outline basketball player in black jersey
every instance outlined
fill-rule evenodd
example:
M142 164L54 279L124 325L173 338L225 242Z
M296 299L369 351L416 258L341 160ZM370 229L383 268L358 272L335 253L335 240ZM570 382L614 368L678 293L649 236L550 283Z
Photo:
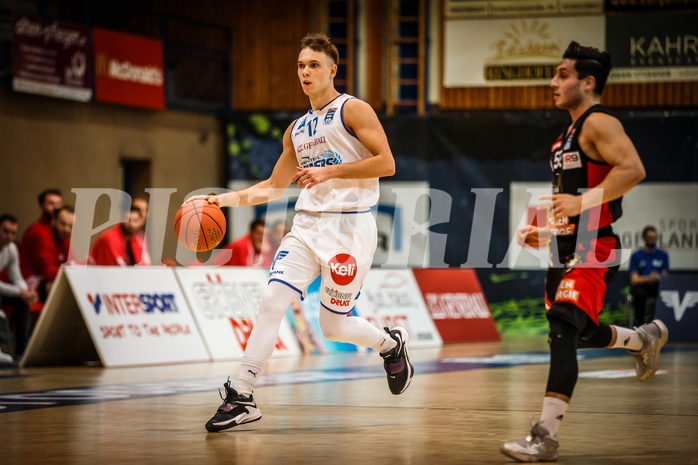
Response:
M619 241L610 226L622 214L621 197L645 177L644 168L636 150L619 121L598 103L611 68L611 59L608 53L572 42L564 53L551 84L556 107L570 112L571 120L552 147L550 163L553 174L553 194L541 197L548 202L541 207L549 209L548 223L545 227L527 226L517 231L517 240L521 246L550 247L551 265L546 276L545 302L550 331L549 338L551 357L547 384L540 421L532 423L530 435L521 440L502 444L501 453L523 462L558 461L557 431L570 401L578 377L577 348L623 347L636 357L636 375L643 381L653 377L659 365L659 350L667 342L668 332L662 321L656 320L633 330L601 323L599 317L607 284L617 271Z

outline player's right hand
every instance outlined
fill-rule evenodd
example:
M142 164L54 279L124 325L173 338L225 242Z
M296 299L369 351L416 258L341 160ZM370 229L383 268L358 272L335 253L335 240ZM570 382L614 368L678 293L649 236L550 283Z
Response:
M531 225L527 225L518 229L516 235L516 241L519 246L524 247L541 248L546 246L551 235L550 228L541 228Z

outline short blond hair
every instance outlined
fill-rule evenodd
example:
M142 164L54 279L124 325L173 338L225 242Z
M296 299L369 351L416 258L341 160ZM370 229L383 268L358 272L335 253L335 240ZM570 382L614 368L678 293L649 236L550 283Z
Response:
M339 58L339 53L337 47L333 44L331 42L327 35L323 33L309 33L299 41L299 51L308 48L314 51L325 53L327 55L333 60L334 64L338 64Z

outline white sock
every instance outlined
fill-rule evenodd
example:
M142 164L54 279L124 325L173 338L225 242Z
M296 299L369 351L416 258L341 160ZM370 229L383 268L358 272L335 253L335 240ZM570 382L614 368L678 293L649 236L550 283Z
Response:
M543 427L547 429L552 437L556 436L558 430L564 415L568 407L568 403L556 397L549 397L545 396L543 403L543 410L540 419Z
M245 351L237 378L234 387L238 394L247 395L251 394L257 381L261 375L262 368L273 352L279 336L279 329L286 310L297 295L297 291L279 282L270 282L260 304L260 311L246 345Z
M624 348L632 350L641 350L644 344L644 342L636 331L627 328L616 326L612 326L615 328L617 337L615 343L609 347L614 348Z
M378 349L380 353L385 353L391 350L397 346L397 341L390 336L390 334L383 331L381 335L382 337L378 345Z
M386 352L395 347L397 343L389 334L384 331L379 329L363 318L343 315L333 313L324 309L321 309L319 321L324 336L330 340L341 342L351 343L363 347L369 347L382 353Z
M235 383L234 388L239 394L248 396L252 393L257 382L261 374L265 362L263 361L257 360L245 355L242 360L239 373Z

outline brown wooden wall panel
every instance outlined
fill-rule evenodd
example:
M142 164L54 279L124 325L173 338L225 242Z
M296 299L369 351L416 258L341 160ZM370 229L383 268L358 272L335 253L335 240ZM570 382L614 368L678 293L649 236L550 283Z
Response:
M366 101L377 111L382 111L384 108L383 75L383 58L385 54L385 48L384 44L385 36L385 12L383 2L374 1L370 1L366 3L367 10L366 14L367 22L366 53L366 62L370 70L367 74L366 93Z
M237 111L256 110L300 110L308 107L308 100L301 90L296 72L297 48L298 41L310 31L311 22L307 14L310 7L310 0L291 2L281 0L267 0L263 2L250 2L245 5L243 14L235 15L231 23L233 38L232 66L233 70L233 109Z
M442 88L440 109L445 110L522 110L545 109L554 108L554 102L550 88L546 86L528 86L526 87L484 87ZM685 108L698 106L698 82L671 82L669 83L652 83L608 84L604 90L602 103L610 108L637 109L662 108Z
M232 32L232 107L234 111L278 110L282 111L307 109L309 105L307 97L303 94L296 74L297 44L304 35L312 31L313 0L260 0L256 1L230 0L199 1L193 9L191 0L123 0L144 9L227 27ZM212 34L195 41L216 47L221 43L216 31L198 32L196 26L175 24L172 34Z

